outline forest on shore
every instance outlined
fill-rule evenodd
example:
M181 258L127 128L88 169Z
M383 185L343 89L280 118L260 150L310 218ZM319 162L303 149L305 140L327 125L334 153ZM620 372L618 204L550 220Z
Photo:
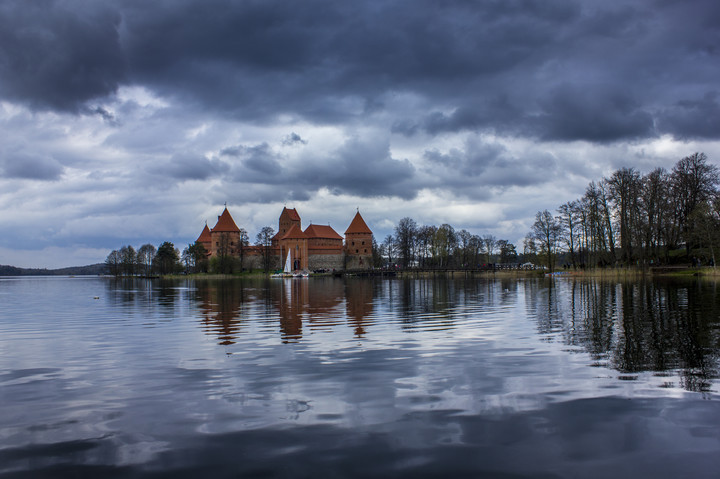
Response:
M375 247L381 257L401 268L436 269L478 269L489 263L500 265L530 263L554 270L559 264L566 268L643 267L674 264L715 265L715 256L720 244L720 192L718 188L720 177L717 167L709 163L705 153L695 153L678 161L670 171L658 167L643 176L635 167L625 167L617 170L608 177L590 183L582 197L560 205L554 213L547 210L537 212L533 225L524 239L521 252L509 240L495 238L492 234L474 235L463 229L457 232L449 223L439 226L419 225L410 217L402 218L391 235Z

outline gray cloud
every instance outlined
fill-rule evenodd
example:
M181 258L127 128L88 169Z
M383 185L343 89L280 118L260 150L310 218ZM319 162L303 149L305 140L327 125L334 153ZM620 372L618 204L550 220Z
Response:
M431 134L469 130L564 141L608 142L655 136L653 124L659 114L666 132L684 138L696 123L680 102L702 97L719 75L716 27L720 22L720 6L709 0L686 2L617 2L599 7L595 2L538 1L446 2L415 1L342 3L318 0L300 3L283 1L239 2L182 0L150 2L134 0L113 6L46 0L37 4L9 0L0 9L0 95L38 107L80 112L87 101L112 95L123 84L144 85L162 95L184 101L187 108L212 109L239 119L268 122L283 114L293 114L317 123L351 122L386 111L382 95L405 91L425 98L436 111L415 122L396 111L393 131L409 135L421 128ZM688 118L675 121L662 115L677 108ZM705 59L695 76L684 74L696 59ZM720 133L705 131L700 136L717 138ZM686 91L678 98L678 86Z
M16 153L3 154L3 158L0 158L0 168L3 177L10 178L42 180L58 180L62 174L64 170L63 166L56 160L48 156L20 152Z
M2 3L0 7L0 93L5 98L26 103L36 108L78 112L80 104L88 100L113 94L125 79L124 56L120 46L118 30L122 15L94 2L76 2L72 3L48 0L31 3L11 0Z
M712 0L620 0L602 3L591 0L492 0L483 2L414 0L347 2L328 1L126 0L119 2L48 0L6 0L0 4L0 138L1 228L44 245L84 238L106 248L114 224L135 225L134 236L156 227L155 238L178 234L189 215L207 216L206 210L227 201L262 210L283 201L306 202L309 208L328 190L340 204L370 197L385 225L394 220L392 210L419 217L412 209L434 194L440 198L482 200L511 212L514 227L521 229L527 204L552 208L556 189L574 193L615 166L634 161L639 149L648 148L643 165L668 167L684 155L687 142L716 162L720 117L717 80L720 76L720 4ZM46 180L47 203L27 202L35 183L16 179ZM38 222L25 220L43 215L49 227L38 234ZM158 214L144 225L147 210ZM29 214L14 216L18 204ZM112 198L112 204L98 204L100 198Z
M221 175L229 170L229 165L218 159L210 159L202 155L184 154L176 154L167 162L150 166L148 170L156 175L163 176L168 176L177 180L204 180Z
M362 197L396 197L411 199L418 193L419 185L413 183L416 168L407 160L399 160L392 157L388 142L380 140L364 140L357 138L351 138L337 151L333 153L333 158L318 162L307 161L296 174L303 184L312 184L317 188L324 187L337 194L350 194Z
M284 139L283 137L282 144L285 146L290 146L300 144L305 145L308 143L307 140L302 139L302 137L294 132L293 132L289 135L287 135Z

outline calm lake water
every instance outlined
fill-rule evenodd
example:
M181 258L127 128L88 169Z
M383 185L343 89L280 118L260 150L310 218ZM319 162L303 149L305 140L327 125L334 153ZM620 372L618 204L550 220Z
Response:
M718 386L720 342L720 299L714 282L606 282L563 278L520 280L452 279L311 279L239 281L117 281L106 278L4 278L0 280L0 477L292 477L321 478L366 477L614 477L718 477L720 466L720 398Z

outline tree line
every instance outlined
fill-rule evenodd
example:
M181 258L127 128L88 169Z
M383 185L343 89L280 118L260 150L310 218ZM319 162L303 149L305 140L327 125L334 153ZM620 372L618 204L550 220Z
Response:
M676 263L715 264L715 255L720 243L720 175L717 167L709 163L705 153L695 153L678 161L670 171L658 167L644 175L632 167L620 168L608 177L589 184L583 196L560 206L555 215L547 210L537 212L534 224L524 240L523 253L529 257L534 256L551 270L555 269L559 259L571 268L664 265Z
M424 269L478 269L494 263L507 264L515 264L520 260L514 244L505 239L499 239L490 234L482 235L474 235L464 229L458 231L448 223L439 226L427 225L419 225L409 216L400 220L394 230L394 234L388 234L380 245L373 239L374 266L388 266L405 269L411 268Z

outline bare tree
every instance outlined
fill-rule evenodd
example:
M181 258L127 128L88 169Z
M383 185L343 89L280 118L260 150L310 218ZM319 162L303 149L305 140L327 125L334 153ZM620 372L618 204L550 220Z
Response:
M115 276L120 276L121 272L121 268L122 258L120 253L118 250L114 250L109 253L106 259L105 264L109 273Z
M487 264L493 263L493 256L497 241L496 237L490 234L486 234L482 238L487 258Z
M269 226L264 226L257 235L255 245L262 247L263 268L266 273L271 269L272 261L272 251L271 247L272 243L272 239L275 234L275 232L273 228Z
M579 201L572 201L561 205L558 209L559 214L558 219L562 228L562 237L567 244L571 259L571 262L574 269L577 267L576 260L576 244L578 236L579 222L578 215L579 205Z
M558 221L547 209L536 214L536 220L532 227L532 237L539 243L541 252L546 258L546 264L550 272L554 272L554 260L557 250L557 245L561 235L561 227Z
M136 252L132 246L128 245L122 247L119 252L121 259L121 265L122 275L133 276L136 272L137 256Z
M407 268L413 264L414 260L415 246L417 231L417 225L415 221L408 217L406 217L401 219L395 229L395 237L399 255L401 262L403 268Z
M690 251L693 226L689 219L694 209L700 204L709 200L715 189L720 179L717 167L707 163L707 156L703 153L696 153L680 160L673 169L671 176L672 191L676 201L678 219L685 241L687 255Z
M154 245L150 244L145 244L138 249L137 256L138 263L143 269L145 277L149 277L152 264L156 253L156 249Z

